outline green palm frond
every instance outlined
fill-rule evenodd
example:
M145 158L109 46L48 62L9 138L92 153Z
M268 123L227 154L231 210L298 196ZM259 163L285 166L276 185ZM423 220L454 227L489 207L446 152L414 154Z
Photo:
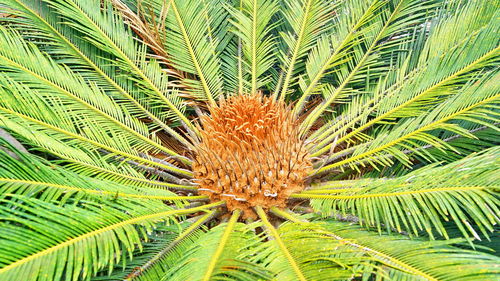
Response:
M312 224L304 226L298 225L282 224L278 230L270 223L263 212L258 212L263 222L269 241L262 244L252 252L252 259L259 260L263 260L264 264L274 272L277 280L346 280L358 274L355 265L368 261L361 258L358 251L345 250L343 243L332 237L325 236L317 231L322 228ZM304 247L307 247L307 251L303 251Z
M10 128L20 135L43 147L49 151L55 151L55 153L63 156L68 159L82 159L99 166L98 160L92 161L90 155L94 153L99 149L107 151L117 156L123 157L143 163L148 163L154 167L158 167L173 171L177 170L182 174L191 174L187 171L183 172L177 168L166 162L157 163L148 156L140 153L132 149L127 141L118 135L114 139L99 130L100 126L93 121L83 119L79 129L76 125L79 123L72 123L70 118L63 120L57 110L63 108L60 103L55 106L43 105L45 116L37 116L39 112L30 111L29 108L36 108L43 104L43 102L35 103L41 99L37 94L35 101L28 101L20 94L32 91L24 86L11 81L8 91L4 89L0 89L4 94L9 92L14 95L3 94L7 99L3 101L12 103L0 108L2 112L0 116L3 125ZM67 142L65 146L70 146L64 149L58 145L62 140L74 140L75 145L67 145L72 142ZM30 124L31 130L26 129L25 124ZM18 112L21 110L25 110L25 112ZM83 133L78 132L82 129Z
M412 240L402 235L382 236L343 223L331 222L324 225L325 229L329 230L335 238L346 240L346 244L365 253L384 266L379 266L377 272L381 278L393 280L495 280L499 273L498 264L499 258L495 256L457 247L449 244L460 242L451 240L445 241ZM471 263L480 264L480 266L471 266Z
M179 120L192 129L195 130L183 112L185 110L185 106L180 98L169 88L168 77L161 69L157 62L146 60L146 46L137 43L133 38L129 29L123 27L123 20L117 14L113 14L110 6L105 10L98 9L100 6L98 0L92 3L79 1L49 1L49 5L53 7L60 15L68 20L68 25L77 31L88 35L87 40L98 48L109 53L116 59L113 63L115 67L136 77L135 81L137 86L141 89L140 94L136 99L144 100L149 103L154 102L156 108L161 105L163 106L154 110L159 114L163 114L163 118L173 118L173 120ZM163 128L173 135L178 135L175 131Z
M463 240L459 239L440 241L429 241L413 239L399 234L387 235L380 235L347 223L325 220L319 223L309 222L305 216L295 216L281 211L276 213L294 223L287 225L291 228L306 230L317 234L324 238L321 245L325 249L331 242L336 243L340 241L342 246L351 249L351 251L345 251L343 255L347 253L364 263L358 263L357 272L368 272L368 276L375 270L381 279L398 280L493 280L499 271L497 265L499 258L490 254L482 253L463 248ZM469 266L469 261L478 261L483 266L479 267ZM426 256L433 257L432 262L426 259Z
M355 22L355 25L341 33L344 37L336 38L332 40L336 44L332 49L331 56L317 60L321 65L313 67L315 76L311 77L309 85L304 91L300 102L305 100L318 87L318 83L326 73L333 73L341 84L336 85L335 93L325 97L325 102L314 110L304 122L304 126L310 126L333 102L338 94L345 90L349 91L348 84L376 79L385 71L389 69L388 61L383 59L387 52L393 52L407 41L411 39L415 30L412 26L422 24L431 13L427 12L435 6L434 1L408 1L402 0L395 3L380 1L373 1L364 12L359 10L359 14L348 15L346 21ZM351 3L355 7L349 11L368 6L361 4L356 7L356 3ZM392 34L399 34L396 39L387 40ZM349 63L356 66L350 68ZM356 19L348 18L354 15ZM351 25L341 25L346 28ZM323 50L317 53L327 51ZM300 109L300 103L297 108Z
M498 42L487 35L498 29L498 19L494 17L477 27L477 17L468 19L467 23L463 24L462 17L457 14L450 18L441 19L438 23L448 27L448 34L459 34L451 41L456 43L451 47L457 52L441 53L429 57L426 52L422 51L421 62L413 69L409 68L409 61L394 72L394 79L389 74L375 90L375 94L371 97L353 101L340 122L336 120L332 121L324 132L320 130L310 137L317 139L322 149L313 154L317 155L327 152L333 140L338 136L338 143L353 141L365 138L363 132L377 124L385 124L393 121L397 118L406 118L420 115L424 111L428 110L448 96L459 92L458 85L471 79L477 79L481 77L481 71L486 67L494 65L498 58ZM433 49L440 49L441 39L429 40L424 48ZM485 10L483 5L473 2L470 8L472 14ZM438 29L430 31L432 35L436 34L436 38L442 31ZM486 20L493 15L490 9L485 15ZM355 129L346 134L345 132L357 124ZM460 37L471 33L473 36ZM460 26L460 32L454 31ZM367 117L374 115L372 119ZM456 22L461 21L459 26ZM464 52L468 56L463 56Z
M284 77L280 98L284 99L288 92L289 85L294 83L293 79L298 79L294 74L304 69L304 64L301 58L305 56L313 47L316 42L325 32L329 25L327 24L335 6L334 4L321 1L308 0L304 1L294 1L285 1L283 9L284 18L290 26L293 33L288 32L281 35L282 39L288 50L283 53ZM301 61L301 65L296 63Z
M220 63L216 54L216 41L218 38L210 34L211 29L210 22L204 17L198 16L201 14L208 14L208 7L201 1L170 1L169 6L172 16L167 18L167 28L173 30L165 35L171 42L166 48L175 66L180 70L197 75L199 80L190 79L185 82L192 90L190 90L195 97L207 99L210 104L215 104L215 100L222 91L222 83L220 71ZM212 9L210 16L216 18L223 17L224 9L218 10Z
M84 176L67 170L31 155L22 153L11 155L4 151L0 151L0 162L3 168L0 172L0 197L8 197L14 194L35 197L48 202L52 202L56 200L67 200L67 198L87 196L99 198L140 198L154 200L162 200L178 202L182 205L183 200L201 200L208 198L204 196L180 196L170 191L159 188L155 189L147 188L140 188L130 185L121 184L115 181L103 180ZM165 187L179 189L188 191L195 189L191 186L186 186L171 184L166 184ZM31 173L34 169L38 172L35 174Z
M481 234L488 238L488 232L493 230L493 226L498 224L498 200L494 195L500 187L497 183L500 179L497 172L499 163L497 157L499 150L494 147L479 155L466 158L441 167L432 166L419 169L402 177L390 179L367 179L344 183L344 182L326 184L293 196L300 198L312 198L311 205L317 210L326 215L338 213L343 214L354 214L359 218L361 224L378 227L379 232L383 227L389 231L393 229L398 232L405 231L418 235L420 231L426 231L432 237L434 233L448 237L447 233L442 221L453 221L459 228L463 236L467 237L471 235L480 240L478 232L472 225L476 226ZM476 202L472 205L466 204L466 202Z
M500 77L499 73L493 73L484 78L484 80L475 84L464 87L460 93L441 104L433 110L428 112L424 115L414 118L409 118L397 126L390 128L390 136L386 133L389 130L380 130L376 139L362 144L354 148L351 157L323 167L318 171L320 172L347 164L352 167L354 163L363 165L367 162L374 166L378 165L385 166L392 164L392 161L386 155L380 152L385 152L403 162L407 161L408 157L401 152L402 148L412 150L416 142L430 144L439 148L451 148L438 138L426 132L440 129L445 130L462 135L470 136L468 132L452 121L465 120L487 126L493 126L483 120L491 120L495 123L497 119L495 111L489 110L498 103L500 97L498 94L499 88L496 82ZM416 153L425 157L421 151L413 150ZM400 149L396 149L398 145Z
M148 241L142 243L142 249L137 249L133 252L133 256L131 259L122 255L122 260L121 264L116 264L109 275L109 269L104 269L90 280L100 281L123 280L130 277L130 272L137 270L143 265L148 263L152 259L168 245L172 242L182 229L179 225L172 224L170 225L165 225L157 227L154 232L148 233Z
M80 206L70 205L60 206L25 197L13 197L17 202L10 200L1 205L1 215L3 223L1 234L6 253L11 254L1 259L9 265L0 268L0 275L8 280L17 278L29 280L36 276L42 276L46 280L60 279L63 274L69 278L75 280L80 277L85 278L106 266L112 267L114 263L119 261L121 255L114 255L123 251L131 255L137 244L141 246L141 235L144 239L145 232L152 229L153 224L162 221L170 222L173 216L194 212L208 208L206 206L189 209L176 210L168 207L161 203L153 204L149 201L120 201L103 203L99 204L88 202ZM52 221L52 229L42 229L43 221ZM7 222L18 222L15 225ZM10 233L17 233L13 237ZM122 212L128 209L128 213ZM37 241L36 244L29 241ZM140 224L140 228L135 227Z
M157 280L162 278L170 268L174 267L176 263L193 243L198 240L203 233L199 228L204 228L203 224L212 219L217 215L217 211L212 211L194 218L194 221L186 228L176 236L174 240L165 245L144 263L134 269L126 278L130 280L136 278L140 280Z
M154 125L171 132L170 126L166 124L165 116L153 108L159 105L154 106L151 102L145 103L143 98L139 95L137 87L133 86L124 79L115 73L109 63L100 56L96 56L95 49L91 44L81 40L76 32L67 26L58 24L56 15L50 12L50 7L41 2L36 4L31 1L11 0L5 0L1 2L13 9L8 11L18 16L13 18L3 19L12 24L17 24L22 31L22 35L28 38L37 38L42 37L45 39L44 44L40 46L57 57L71 63L74 68L78 68L80 74L97 85L101 88L111 92L113 97L119 101L122 106L126 107L128 112L133 113L137 117L143 117L152 119ZM32 43L38 43L35 39Z
M70 106L70 102L74 103L76 108L71 111L83 116L87 115L98 116L102 118L95 121L103 125L107 121L124 133L129 134L137 138L136 143L140 143L144 142L150 144L152 149L165 151L165 148L160 145L158 140L155 141L148 138L148 131L145 125L132 117L121 109L119 105L102 92L86 84L82 78L74 74L70 71L45 58L33 48L26 44L15 34L11 34L2 28L2 35L0 40L2 49L2 69L4 74L11 79L30 86L31 89L37 90L36 97L42 96L47 99L51 99L58 100L66 106ZM20 47L14 52L7 47L15 45ZM9 80L2 83L4 87L8 87ZM53 94L49 96L46 92ZM84 110L89 110L85 114Z
M252 93L256 92L258 88L265 86L269 81L270 77L267 73L277 59L273 56L276 48L276 43L272 33L273 29L276 27L277 23L271 21L273 16L277 13L279 9L277 1L273 0L243 0L241 3L241 9L233 8L229 10L233 18L231 22L234 26L234 32L237 37L241 39L243 57L244 81Z
M270 275L265 269L256 264L239 259L240 253L246 251L246 248L253 245L258 241L256 236L252 233L242 224L236 222L240 214L234 213L227 224L222 224L199 237L189 248L182 253L181 258L177 260L175 265L170 268L162 280L186 280L191 278L195 280L254 280L264 278L268 279Z

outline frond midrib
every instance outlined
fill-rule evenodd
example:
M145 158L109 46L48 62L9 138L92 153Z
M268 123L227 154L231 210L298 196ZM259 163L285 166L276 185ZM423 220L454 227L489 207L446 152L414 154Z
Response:
M217 247L213 255L210 260L210 262L203 277L203 281L210 281L211 278L216 266L218 261L222 254L225 246L228 241L240 215L240 210L235 210L232 215L221 238L220 239Z
M342 242L368 253L373 254L378 257L388 260L399 267L401 270L406 271L418 276L425 278L430 281L439 281L439 279L434 277L431 275L409 264L390 255L385 253L382 251L371 248L356 241L356 243L343 238L335 234L331 233L329 235ZM386 263L388 262L383 262Z
M438 83L427 89L421 93L417 95L411 99L381 115L371 120L365 124L357 128L343 137L339 138L338 143L348 140L352 136L366 129L389 116L393 113L402 108L414 102L427 93L445 84L449 81L458 76L467 72L485 59L489 57L500 50L500 46L488 52L464 68L456 72L442 80Z
M323 74L329 67L333 58L342 50L344 46L351 38L351 37L361 25L363 19L369 14L370 10L376 2L375 0L366 10L356 23L350 28L350 32L345 36L344 40L340 43L338 48L329 57L325 64L323 64L320 70L309 84L308 86L299 99L296 105L293 110L293 114L297 117L304 104L314 88L317 84L321 78Z
M34 186L45 186L64 190L80 192L88 193L101 196L111 196L117 198L121 197L126 198L133 198L163 200L169 201L182 200L199 200L208 199L208 196L199 195L197 196L192 195L190 196L177 196L145 195L122 192L117 191L115 192L82 188L66 185L57 184L48 182L36 181L20 179L16 179L6 178L0 177L0 183L9 183L22 184Z
M389 255L384 253L383 251L379 251L363 245L357 241L353 242L349 239L344 238L338 235L328 231L319 231L319 233L332 237L344 243L361 250L364 252L368 252L370 253L388 260L399 266L403 270L425 278L430 281L438 281L440 280L430 275L407 263ZM284 217L292 222L304 225L309 223L309 222L301 220L294 216L281 211L282 212L277 212L281 215L285 215Z
M414 135L425 131L454 118L455 117L473 108L481 105L495 100L499 98L500 94L498 94L486 99L460 110L444 118L434 122L432 122L410 133L400 137L386 144L365 152L358 155L353 156L349 158L326 166L320 169L318 172L322 172L348 163L351 163L357 160L381 151L385 149L393 146L402 141L410 138Z
M372 51L376 46L379 41L386 30L392 22L395 15L396 15L404 1L400 1L393 11L390 16L387 20L382 28L378 31L377 35L373 41L365 52L363 56L356 64L354 68L344 80L335 90L335 92L331 95L329 99L324 102L320 107L315 108L307 117L303 123L302 129L308 130L310 127L330 105L334 100L339 93L344 89L357 72L363 65L366 59L370 56Z
M180 29L188 50L190 56L202 85L206 96L208 100L210 105L212 106L216 105L213 95L208 85L204 74L199 63L192 44L190 39L187 33L184 23L180 14L179 13L175 0L171 0L170 2L172 9L174 13Z
M284 101L285 97L287 93L289 83L292 76L295 64L301 45L304 34L308 16L311 8L312 2L314 0L305 0L307 1L306 6L304 10L304 15L301 23L300 30L297 36L296 43L295 47L293 51L291 60L290 61L290 65L284 80L283 86L280 98L281 101Z
M380 193L370 194L348 195L336 195L314 194L305 192L296 194L292 194L291 197L296 198L323 199L336 199L340 200L347 199L362 199L367 198L390 197L395 196L414 195L430 193L439 192L461 191L474 190L496 189L500 189L500 186L452 186L448 187L438 187L426 189L395 192ZM363 188L359 188L353 190L349 189L333 190L314 190L314 193L329 193L330 191L337 192L342 191L346 192L353 191L363 191Z
M299 280L303 281L307 281L300 268L284 243L281 238L278 232L275 228L269 221L266 214L262 208L258 206L256 209L258 215L262 221L271 236L277 243L279 248L284 255L295 274Z

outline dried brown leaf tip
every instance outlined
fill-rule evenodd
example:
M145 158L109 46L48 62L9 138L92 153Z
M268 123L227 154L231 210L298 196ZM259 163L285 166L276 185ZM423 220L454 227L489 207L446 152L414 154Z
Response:
M300 191L304 188L304 180L311 170L312 166L309 155L304 146L304 141L299 136L297 123L288 107L283 103L259 94L234 96L219 102L218 106L210 108L210 115L201 117L202 132L200 145L196 147L196 160L193 166L195 176L199 183L199 193L208 195L212 201L225 200L228 210L241 209L247 219L256 217L252 207L259 206L268 209L273 206L284 207L290 194Z

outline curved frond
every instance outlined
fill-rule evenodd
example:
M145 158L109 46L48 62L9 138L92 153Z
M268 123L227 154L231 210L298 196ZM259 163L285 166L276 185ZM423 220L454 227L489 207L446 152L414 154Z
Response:
M107 199L128 198L174 201L181 203L185 200L202 200L208 198L203 196L179 196L172 192L163 189L155 188L138 188L106 180L99 180L95 178L86 177L64 169L48 162L28 154L18 153L10 156L8 152L0 151L0 163L3 167L0 171L0 197L8 197L13 194L34 197L50 202L57 200L63 201L71 197L79 197L88 196ZM171 185L172 187L189 190L194 187Z
M322 225L335 237L354 249L363 251L377 262L383 265L373 272L386 280L461 280L495 280L500 272L498 268L499 258L492 255L450 246L450 244L458 241L428 241L413 239L400 235L389 236L385 234L381 236L344 223L337 223L329 222ZM369 268L374 265L368 265Z
M182 224L162 225L155 228L153 232L147 233L148 240L142 243L142 249L137 249L133 252L133 256L129 258L122 253L122 261L120 264L116 264L112 270L106 269L99 272L96 276L91 278L92 281L105 281L126 280L131 278L131 272L134 272L138 270L145 264L152 259L163 249L168 246L181 231L183 231L183 227L188 223L180 223Z
M350 101L350 107L345 114L326 126L327 130L319 130L310 137L318 141L320 150L313 155L320 155L328 151L332 145L331 141L338 137L338 143L352 142L369 138L362 132L376 125L390 124L399 118L409 118L417 116L439 104L451 95L459 93L464 90L460 87L471 80L478 81L485 75L484 69L495 65L498 59L498 43L491 34L496 34L498 29L498 20L484 2L478 1L471 1L462 12L458 12L450 18L445 17L437 22L436 25L443 25L455 38L449 41L456 43L451 48L454 52L442 52L433 56L429 56L423 51L421 56L413 56L420 59L419 65L412 69L408 67L409 61L394 73L395 78L382 80L372 97ZM442 43L441 39L429 39L425 48L439 50ZM461 17L464 13L468 12L474 15L482 11L486 15L482 17ZM431 29L431 38L443 31L438 29ZM479 19L488 19L478 26ZM368 118L373 114L375 118Z
M100 9L100 2L96 0L92 0L92 2L77 0L73 1L51 0L47 0L50 6L54 8L59 14L67 20L66 24L88 36L86 39L95 46L110 53L118 59L114 62L116 67L136 77L135 81L142 91L142 99L150 99L154 101L159 105L163 107L162 113L175 120L179 120L193 131L196 131L183 112L185 109L185 105L181 99L176 95L168 81L168 76L161 69L157 62L146 60L146 46L137 43L131 35L130 30L123 26L123 21L121 17L114 14L110 4L106 2L107 9ZM176 137L178 134L167 127L164 129Z
M434 145L434 147L452 149L447 143L429 133L434 130L446 130L460 135L471 136L468 132L461 127L455 121L463 120L487 126L494 127L491 123L495 123L498 118L494 108L499 100L497 79L500 79L500 72L494 71L475 84L465 86L461 92L442 103L433 110L424 115L407 119L396 126L378 131L377 138L372 141L353 147L352 156L340 161L322 167L319 172L346 165L353 167L367 163L373 166L387 166L392 164L392 160L383 152L388 153L403 163L409 163L409 157L401 151L407 148L425 159L432 156L422 154L426 151L420 151L415 149L417 142Z
M299 198L309 198L314 209L325 215L339 214L353 214L360 218L359 222L368 226L374 226L380 231L384 228L390 232L393 228L396 232L406 231L417 236L420 231L426 231L432 238L435 232L448 238L447 231L442 222L451 220L457 225L464 237L471 235L480 241L479 233L488 238L488 232L493 231L493 226L499 223L499 202L495 195L500 188L498 184L500 178L497 172L499 165L498 155L500 150L496 148L491 148L484 153L476 156L466 158L441 167L432 167L422 168L399 178L353 181L349 186L342 182L337 185L325 185L291 196Z
M36 39L43 37L45 41L38 45L55 58L71 64L73 69L77 69L80 74L100 87L111 93L114 98L131 113L134 112L136 117L143 116L151 119L154 125L152 129L157 126L168 131L169 127L162 118L162 114L153 110L151 106L141 102L142 100L136 94L138 88L129 84L126 80L112 72L109 66L108 62L104 62L101 58L95 56L95 50L86 42L79 39L73 30L65 25L58 24L59 19L54 12L48 6L43 3L33 3L33 1L17 0L2 0L0 3L4 3L9 8L8 12L17 16L5 20L11 24L15 23L17 28L21 30L24 37L35 39L30 41L36 44L39 42Z
M172 30L166 33L166 37L170 42L166 45L166 49L174 65L180 70L197 75L199 80L185 78L185 82L190 88L188 92L198 99L207 100L210 104L214 105L217 98L222 90L222 83L220 71L220 63L216 53L216 43L208 39L216 40L206 35L210 30L210 22L199 14L207 14L208 7L201 1L179 1L171 0L168 7L172 14L172 17L167 17L167 29ZM223 17L222 13L227 13L224 9L211 9L212 12L217 12L222 14L212 14L209 16L217 18Z
M230 8L230 12L234 18L231 21L234 26L236 36L241 39L243 55L245 66L245 76L249 75L251 93L256 93L258 89L268 83L269 77L264 75L271 68L275 61L274 55L275 45L275 41L272 35L272 31L278 23L271 23L272 17L277 13L279 8L276 0L241 0L241 9Z
M252 259L258 260L262 260L266 267L276 274L276 280L345 280L356 276L357 272L354 265L362 261L356 251L349 251L344 248L342 242L337 241L335 238L326 236L318 232L319 226L315 224L282 224L278 230L271 224L264 213L258 210L259 215L264 225L267 232L268 241L260 245L252 251Z
M56 280L61 278L63 274L73 280L81 278L87 279L105 266L111 266L120 260L120 255L114 255L124 250L130 254L137 245L141 245L141 235L144 239L144 232L153 228L155 223L163 221L171 221L173 216L201 211L221 204L214 204L188 209L175 210L159 202L153 205L151 201L109 201L99 204L88 202L80 206L71 205L59 206L24 197L16 197L18 201L10 201L0 207L0 216L2 220L2 226L0 232L2 251L0 278L7 280L17 279L30 280L35 276L42 277L46 280ZM49 222L51 227L46 227Z
M99 149L142 163L147 163L153 166L160 167L173 172L189 175L190 173L167 163L157 163L146 154L140 151L147 151L143 142L135 142L111 126L107 127L105 123L93 119L93 115L88 115L77 109L71 114L65 113L65 104L59 99L55 98L46 100L40 92L30 88L4 77L0 75L0 93L2 97L0 104L0 118L3 125L47 150L52 150L61 155L71 155L71 152L78 153L78 157L71 156L67 158L83 159L90 158L87 154L93 154L90 152L103 152ZM67 142L65 146L73 146L73 149L63 149L59 146L53 146L54 143L70 138L73 142ZM31 130L26 129L26 125L31 123ZM33 108L40 108L41 111L34 111ZM42 135L39 139L35 134ZM51 138L55 140L46 141Z
M405 42L411 39L416 30L412 27L423 23L430 17L435 6L434 1L400 0L402 1L361 1L361 3L346 1L344 8L349 11L346 15L339 16L340 30L330 38L323 39L328 41L318 45L322 50L313 52L321 57L308 60L317 65L306 65L311 75L304 84L308 85L298 103L295 112L299 113L305 101L311 94L318 92L318 88L322 86L319 82L327 74L334 74L338 81L334 94L325 96L325 101L311 112L303 124L304 129L309 128L326 109L331 105L338 93L345 91L351 91L348 87L351 83L379 77L388 69L387 60L382 60L386 53L392 52Z
M160 249L151 257L132 270L127 276L126 280L131 280L135 278L139 278L143 280L157 280L163 277L170 266L169 262L176 259L171 258L178 253L175 249L183 246L179 244L185 244L187 239L188 244L200 233L199 229L208 221L214 217L217 213L216 211L211 211L194 219L197 219L177 235L178 236Z
M186 280L190 279L197 280L256 280L264 278L267 280L270 275L259 265L246 261L240 259L241 253L247 251L247 247L252 247L258 241L256 236L252 233L242 224L236 222L240 212L236 211L231 217L228 223L216 227L201 236L184 251L181 257L171 269L163 276L161 280Z
M329 1L317 0L289 0L284 2L281 10L287 22L291 28L291 32L282 32L281 37L287 48L282 58L285 74L281 91L280 99L284 100L285 97L288 93L289 85L295 83L298 77L294 75L304 68L304 63L302 59L314 46L319 37L329 28L328 22L336 4Z

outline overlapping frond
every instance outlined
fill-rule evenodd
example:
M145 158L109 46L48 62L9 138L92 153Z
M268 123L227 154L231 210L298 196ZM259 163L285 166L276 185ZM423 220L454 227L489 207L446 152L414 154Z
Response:
M141 90L137 98L144 102L154 102L155 108L155 113L163 114L164 118L170 118L180 121L194 131L195 129L184 114L185 105L169 84L168 74L164 73L157 62L146 59L146 45L139 44L133 37L129 29L123 26L123 19L113 11L110 3L105 3L107 9L100 9L100 1L91 2L85 1L65 1L51 0L47 2L63 17L67 20L67 24L79 32L86 34L85 39L100 49L113 55L116 59L107 63L113 62L115 72L118 68L136 79L131 79ZM175 131L165 128L171 134L176 135Z
M353 277L357 275L357 271L355 265L366 260L360 257L359 252L355 251L347 251L344 247L343 243L332 237L325 236L318 231L321 227L314 224L282 224L277 230L264 216L263 212L259 212L269 241L261 244L252 251L251 260L261 260L266 267L276 274L274 279L281 280L345 280Z
M222 224L203 234L182 253L180 258L168 271L162 278L162 280L186 280L190 279L197 280L245 280L270 279L269 273L262 267L257 264L242 260L240 256L242 252L246 252L249 247L253 247L258 240L256 236L243 224L236 222L238 215L237 211L231 218L227 224Z
M366 265L370 270L367 277L375 273L381 280L441 280L495 280L500 272L498 268L499 258L496 256L449 245L460 242L456 240L440 241L429 241L413 239L400 235L379 235L345 223L329 222L321 225L335 237L354 249L362 251L368 256L372 257L375 262L383 266L377 266L375 271L371 271L372 264Z
M14 0L4 0L0 2L9 7L4 11L16 16L2 19L10 25L21 31L21 34L35 44L51 55L57 60L71 65L72 70L77 70L82 76L91 81L108 93L124 107L137 118L151 118L151 128L159 127L165 129L169 128L164 119L164 114L154 109L155 106L153 102L146 103L140 96L138 87L128 82L126 78L116 74L108 61L104 59L104 52L97 56L95 47L90 43L80 38L78 33L69 26L59 24L60 18L46 3L41 2ZM39 42L40 38L44 38L43 43Z
M90 280L97 281L110 281L131 279L130 274L140 269L143 265L147 263L172 242L175 238L183 229L177 224L173 224L169 225L158 225L153 232L147 233L148 237L147 241L143 242L142 249L136 249L133 253L132 258L125 257L120 264L116 264L112 272L108 269L104 269ZM182 226L188 225L186 222Z
M273 0L241 0L241 9L234 8L230 8L230 12L233 18L231 21L234 26L234 32L241 40L244 68L244 80L253 94L260 88L269 82L269 73L267 73L276 61L274 54L276 47L275 39L272 32L278 23L272 21L273 16L278 12L279 7L277 1Z
M136 139L134 143L148 144L150 150L158 151L166 151L160 144L158 140L148 138L149 133L144 123L140 122L122 109L118 104L97 88L87 84L80 76L46 58L34 48L22 41L19 36L2 28L0 42L2 51L1 55L3 75L37 90L37 94L48 100L58 100L67 107L76 107L67 113L69 118L74 118L70 114L77 114L81 116L90 115L97 119L96 121L103 125L107 123L117 128L115 131L127 134ZM2 83L6 88L8 81ZM170 154L177 155L167 150Z
M2 102L11 102L4 107L0 107L1 113L1 124L33 143L49 151L62 156L66 159L79 159L75 163L82 161L106 168L99 164L105 159L90 157L106 150L110 161L123 161L123 157L141 163L146 163L154 167L162 168L173 171L180 169L165 161L156 162L146 154L139 153L129 147L127 142L118 136L113 138L98 130L102 128L92 120L82 120L83 126L79 128L74 125L79 123L71 123L72 120L61 115L62 107L60 103L50 107L42 102L39 96L33 101L24 100L20 90L36 92L18 84L11 83L8 92L5 88L0 90L5 98ZM38 113L28 109L42 107L44 111ZM190 175L188 171L184 170L183 174ZM25 110L22 113L16 110ZM6 95L11 93L15 95Z
M288 93L289 86L295 83L299 77L293 74L299 73L303 70L305 62L302 58L311 50L318 39L331 27L327 24L331 16L336 5L336 2L330 3L329 1L317 0L290 0L284 2L281 11L291 31L286 31L282 32L280 37L287 49L283 51L281 59L284 68L283 71L284 75L280 98L283 100Z
M401 151L407 148L422 157L432 159L431 155L425 154L425 150L415 150L416 142L430 144L437 148L452 149L449 145L437 137L427 133L436 130L447 130L459 135L472 136L455 121L463 120L487 126L495 127L491 123L495 123L498 118L494 109L499 100L498 92L499 88L496 82L500 76L496 70L473 85L468 85L461 89L460 93L450 98L426 114L413 118L409 118L394 127L384 128L377 132L377 137L371 141L353 147L352 155L348 158L322 167L319 172L325 171L337 167L341 168L345 165L355 168L366 163L375 167L379 166L387 166L392 164L391 156L404 163L408 163L409 157Z
M399 178L387 179L367 179L348 182L339 182L337 186L333 183L323 185L297 195L300 198L311 198L311 206L325 215L334 214L353 214L357 216L361 224L367 226L399 232L404 231L417 236L421 231L425 231L433 238L435 233L448 238L447 231L442 222L453 221L461 231L461 235L465 237L473 237L480 240L480 236L488 237L488 233L493 231L493 226L499 223L498 215L500 202L494 195L500 187L498 183L500 178L497 172L499 165L498 156L499 148L492 148L481 154L466 158L441 167L430 167L422 168Z
M81 141L82 146L91 144L95 147L93 151L98 148L141 162L150 153L167 152L174 156L178 154L160 145L159 139L150 136L146 125L132 116L98 88L94 86L86 84L81 76L45 57L33 47L21 40L19 36L2 28L0 43L2 47L1 56L2 62L1 67L4 72L0 78L2 87L2 98L1 102L2 120L8 123L11 130L17 129L18 133L34 140L49 150L53 150L60 155L68 154L65 150L56 145L52 145L61 139L68 138ZM49 134L39 133L45 136L43 141L34 137L35 131L27 135L27 131L23 129L26 122L34 122ZM49 141L51 134L61 134L65 136ZM87 159L80 150L80 156L71 158L78 159ZM154 161L145 160L155 167ZM172 166L159 164L164 167L169 166L171 171ZM38 107L40 111L32 110Z
M145 239L145 233L153 228L155 223L162 222L171 222L174 216L208 209L211 205L202 206L189 209L173 209L160 202L154 203L149 200L141 200L125 201L121 200L105 201L99 203L87 202L76 205L69 204L62 206L43 202L35 199L19 196L12 200L5 201L0 208L0 216L2 220L2 226L0 232L2 249L0 276L6 280L18 279L29 280L36 278L40 280L54 280L61 279L63 275L69 280L87 279L101 269L107 266L111 267L122 258L120 254L123 250L131 255L133 250L142 244L141 239ZM51 228L43 227L47 222L51 222Z
M192 244L197 242L204 233L201 231L197 231L192 233L186 237L172 248L169 247L168 251L155 263L144 271L138 272L135 274L130 274L127 278L131 280L152 281L161 280L170 269L176 266L178 260L182 258L184 253L190 248Z
M479 1L472 1L469 6L450 17L444 17L437 20L436 25L443 29L432 29L430 39L426 41L420 56L416 55L411 56L404 65L391 73L375 88L372 96L351 101L348 108L343 115L325 125L324 130L319 130L311 135L318 143L319 150L313 154L318 155L325 153L331 148L333 140L337 137L339 143L348 142L363 141L371 138L363 132L377 125L392 123L398 119L418 116L445 100L451 95L462 92L461 87L469 81L482 79L485 74L483 69L494 67L498 59L498 43L490 34L496 33L498 29L498 19L493 16L495 10L488 9L486 3ZM444 29L447 33L453 45L449 46L454 52L444 52L441 37ZM485 17L461 17L466 11L475 14L482 12ZM410 68L411 60L418 60L418 65ZM442 50L429 57L429 50Z
M171 128L171 121L176 120L184 109L180 99L165 89L168 84L168 80L162 69L153 61L146 61L145 45L137 45L131 37L131 33L122 26L112 27L113 23L122 23L118 18L106 17L107 21L93 17L103 26L86 24L87 32L94 27L93 31L84 34L99 36L91 40L87 38L82 38L80 31L63 20L65 16L51 6L51 1L36 1L4 0L7 10L11 9L15 17L4 20L10 24L14 24L27 38L34 38L33 42L37 43L40 38L44 38L44 43L39 45L45 51L49 53L55 58L71 65L73 70L77 70L82 76L91 81L107 92L124 107L138 118L147 118L153 121L150 125L153 130L159 127L166 131L182 142L187 143L185 139ZM141 75L147 75L150 79L145 87L141 79L134 82L122 74L116 72L117 68L128 73L132 69ZM172 101L173 105L178 106L180 111L168 109L164 94ZM120 57L129 56L124 63L119 63ZM72 15L68 14L69 19L74 19ZM107 46L110 48L102 48L102 44ZM72 12L83 12L77 9ZM108 34L111 28L114 33ZM129 40L125 44L124 40Z
M306 69L311 76L307 78L306 86L295 110L296 114L302 109L303 104L310 95L316 93L322 86L321 80L327 74L336 80L336 92L341 93L345 90L351 94L356 93L349 85L356 83L369 84L371 80L375 80L386 72L391 67L392 61L386 58L387 54L394 52L413 37L414 33L419 30L413 27L424 23L432 14L428 12L436 7L434 1L363 1L359 3L348 1L338 10L347 9L348 13L342 14L338 17L340 29L333 35L324 39L329 41L319 43L318 47L323 49L312 52L309 61L315 65L306 65ZM303 128L309 128L334 101L338 94L332 94L324 97L325 101L311 113L305 121Z
M210 211L205 214L183 222L189 224L191 220L195 219L189 226L185 228L171 241L159 250L152 256L128 273L126 279L129 280L137 279L142 280L157 280L162 278L170 268L174 267L176 262L183 254L189 246L191 244L199 238L202 233L201 227L204 229L204 224L211 220L211 219L217 215L217 211Z
M207 5L216 4L211 2L207 4L202 1L170 1L168 4L168 10L170 14L166 19L166 26L167 30L165 36L170 41L166 45L166 50L174 65L177 69L197 75L198 79L192 79L186 78L184 81L189 88L188 93L201 100L207 100L210 104L214 105L215 101L222 91L222 84L219 59L217 55L216 50L219 38L210 34L213 22L207 19L204 15L208 15L210 9L210 18L223 18L226 12L219 4L219 9L211 8Z
M0 163L2 167L0 171L0 198L8 197L14 194L35 197L48 202L60 201L64 201L70 198L81 198L88 197L108 199L127 198L174 201L182 205L183 201L188 199L191 200L203 199L204 197L197 196L193 197L179 196L174 193L164 189L156 188L139 188L129 185L121 184L114 181L102 180L77 174L50 163L47 161L28 154L18 152L18 153L11 155L15 149L11 147L4 151L0 150ZM169 184L166 187L189 190L194 187ZM31 173L34 169L38 173Z

